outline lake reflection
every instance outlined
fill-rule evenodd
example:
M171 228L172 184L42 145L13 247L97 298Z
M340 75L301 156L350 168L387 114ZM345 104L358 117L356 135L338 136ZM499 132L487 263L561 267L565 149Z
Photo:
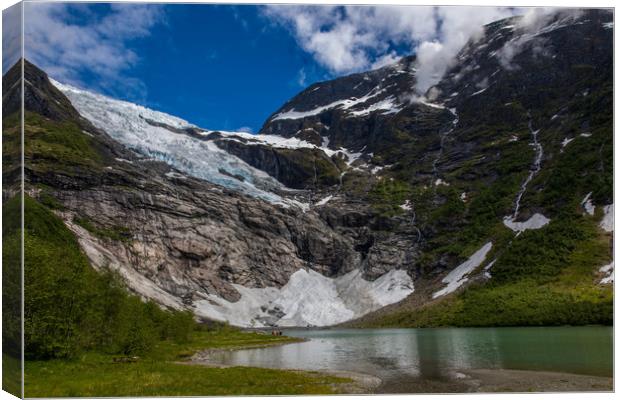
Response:
M371 374L384 378L405 377L421 377L435 379L449 376L456 370L475 368L497 368L556 371L603 376L612 376L612 347L613 333L611 327L542 327L538 328L448 328L426 329L374 329L362 330L344 329L322 330L286 330L286 335L311 339L306 342L267 348L217 353L213 360L224 364L293 369L324 370L345 370Z

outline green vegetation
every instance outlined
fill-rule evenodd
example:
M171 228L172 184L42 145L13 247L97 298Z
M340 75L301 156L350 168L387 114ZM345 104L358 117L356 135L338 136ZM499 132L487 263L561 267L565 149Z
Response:
M224 326L201 329L192 332L187 342L181 343L170 340L158 341L148 353L142 356L135 362L115 362L111 354L89 352L71 360L61 359L42 361L26 361L25 391L28 397L56 397L79 396L99 397L106 396L154 396L260 394L325 394L337 392L339 385L350 383L348 379L326 376L321 374L240 367L222 369L199 365L183 364L191 355L202 349L231 349L271 345L291 342L297 339L238 331Z
M287 371L246 367L216 368L197 365L191 365L145 359L134 363L118 363L85 357L77 362L58 360L43 362L28 362L26 365L25 394L30 397L75 397L79 396L96 397L123 396L191 396L254 395L337 394L342 385L350 383L349 379L327 376L319 373Z
M76 122L70 121L54 121L32 112L26 112L24 118L24 155L27 168L43 173L51 171L72 175L77 175L87 168L92 173L100 170L103 164L102 152L98 148L99 144L94 138L83 132ZM3 118L3 159L6 163L11 159L19 160L20 135L19 112Z
M422 186L416 179L429 176L428 158L423 157L430 140L420 134L391 170L398 179L411 182L413 189L411 199L416 211L416 224L425 238L416 266L424 276L435 272L441 264L458 265L485 242L492 241L494 245L487 261L497 259L493 266L491 280L474 284L457 294L439 299L421 307L405 303L396 311L367 319L362 326L502 326L507 325L612 324L613 292L610 286L599 285L598 268L610 261L610 238L596 227L601 217L602 205L613 203L613 137L612 86L607 75L601 74L590 65L573 65L574 81L569 85L538 92L515 94L509 103L499 102L481 108L474 100L459 106L458 142L476 146L455 162L445 161L443 176L450 186ZM522 217L525 213L542 212L553 221L542 230L525 232L517 237L502 224L502 218L512 212L516 193L526 177L534 156L527 122L531 119L534 129L542 129L539 137L545 153L542 169L529 184L521 202ZM594 217L585 216L580 202L589 192L598 211ZM574 139L566 146L561 145L565 138Z
M152 303L144 303L138 297L128 295L119 278L111 273L99 274L91 268L76 239L60 219L38 202L27 196L24 201L25 217L24 245L25 249L24 269L25 311L25 355L27 359L74 358L85 351L98 350L126 354L139 354L149 351L155 339L187 340L188 334L195 326L190 313L175 311L164 311ZM19 213L14 209L20 205L17 197L5 205L5 220L4 237L9 249L13 243L19 243Z
M22 376L21 359L10 355L5 351L2 355L2 390L12 394L20 399L21 396L21 384Z
M438 300L414 310L404 310L376 318L367 325L379 327L407 326L414 327L449 326L511 326L613 324L613 289L596 284L596 269L609 261L608 237L597 232L592 219L577 218L554 221L544 229L525 232L516 238L499 253L492 270L493 277L488 283L472 285L461 293Z
M338 166L339 162L326 157L324 153L317 149L302 148L300 149L273 149L272 151L276 154L280 164L286 167L287 173L297 178L299 182L291 183L295 185L300 184L323 186L329 186L337 184L339 180L340 171Z
M21 228L20 224L21 218L21 202L19 196L15 196L12 200L4 203L2 209L3 218L2 259L2 297L3 325L2 329L3 347L3 353L17 359L21 359L21 300L22 296L21 265L21 240L20 236Z
M394 179L383 179L376 184L371 190L368 195L368 197L374 210L384 217L389 217L401 214L405 211L400 206L405 203L406 200L410 198L412 191L410 186L408 183Z
M117 241L128 242L131 238L131 233L129 229L125 227L119 226L115 226L108 228L103 228L95 226L90 220L84 217L77 217L73 219L75 223L81 226L94 235L100 238L105 238Z

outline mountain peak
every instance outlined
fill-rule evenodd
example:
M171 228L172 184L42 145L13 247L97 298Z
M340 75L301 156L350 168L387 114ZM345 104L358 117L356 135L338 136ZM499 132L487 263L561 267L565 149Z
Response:
M38 113L53 120L59 121L70 120L80 121L82 118L72 105L70 101L52 84L47 74L35 65L26 59L23 59L24 95L24 107L26 111L30 111ZM3 114L8 115L20 110L21 106L21 90L22 58L3 76Z

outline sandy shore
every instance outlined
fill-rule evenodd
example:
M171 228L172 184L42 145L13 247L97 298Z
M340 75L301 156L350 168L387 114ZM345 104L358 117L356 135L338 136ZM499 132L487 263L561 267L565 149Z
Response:
M351 383L342 384L337 388L340 392L350 394L404 394L437 393L486 393L509 392L609 392L613 390L613 378L556 372L500 369L469 369L465 370L454 371L447 377L443 379L430 379L410 377L400 377L389 380L384 380L372 375L349 371L328 370L320 371L294 370L303 373L322 374L352 379ZM281 343L277 342L251 346L244 346L232 348L208 349L198 352L186 363L203 365L220 368L228 368L234 366L215 362L213 356L217 353L235 351L245 349L280 346L296 342ZM303 341L308 339L299 339Z
M613 390L613 378L556 372L539 371L474 369L460 372L466 376L462 379L477 392L558 392L573 391L606 392Z
M455 371L450 378L433 380L429 379L414 378L409 380L403 379L383 382L375 391L375 393L467 393L526 392L608 392L613 390L613 378L609 377L590 376L558 372L496 369L473 369L469 370Z

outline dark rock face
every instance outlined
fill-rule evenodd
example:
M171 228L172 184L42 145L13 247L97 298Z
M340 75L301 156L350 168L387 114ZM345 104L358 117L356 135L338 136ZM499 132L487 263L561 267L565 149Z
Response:
M335 149L343 147L356 152L363 151L370 153L385 140L384 131L386 125L398 111L408 106L415 82L413 65L416 57L406 57L396 64L372 71L351 75L333 80L312 85L286 103L265 122L260 133L302 138L318 145L328 138L330 148ZM302 113L320 109L324 110L305 117L283 117L290 112ZM383 104L383 108L374 109L370 106Z
M452 68L435 88L439 100L467 111L471 119L463 119L460 124L480 124L481 120L486 122L498 117L484 108L490 99L496 102L498 108L508 102L518 100L524 102L532 109L543 109L551 101L556 101L559 96L574 96L575 84L599 84L606 79L613 61L611 52L612 30L604 25L613 22L613 14L605 10L594 10L582 11L571 10L556 13L533 25L524 25L519 18L504 20L488 25L483 39L468 43L458 56L459 63Z
M70 223L78 217L89 220L101 229L127 228L131 238L129 242L117 243L84 231L74 223L69 226L76 231L84 242L90 242L105 247L115 256L107 262L131 266L142 275L175 296L180 297L186 296L199 289L216 294L230 301L236 301L239 295L229 284L234 283L249 287L283 286L292 273L302 268L310 268L328 276L340 275L360 264L360 259L351 240L333 231L311 212L300 216L292 211L230 193L224 193L221 189L190 178L170 179L154 174L145 168L141 168L112 165L116 174L124 175L132 190L119 190L117 185L105 185L74 190L54 191L54 195L64 205L63 218ZM97 252L86 252L94 259Z
M49 79L46 75L42 75L36 67L28 61L24 59L24 106L26 110L37 113L44 116L58 121L68 119L78 120L82 119L78 112L72 107L70 102L60 91L50 84ZM3 76L3 113L7 116L21 109L21 60Z
M331 186L338 184L341 171L338 165L338 160L334 160L318 149L306 148L293 149L277 148L259 144L249 144L234 140L214 140L217 146L240 158L252 166L264 171L288 187L296 189Z

